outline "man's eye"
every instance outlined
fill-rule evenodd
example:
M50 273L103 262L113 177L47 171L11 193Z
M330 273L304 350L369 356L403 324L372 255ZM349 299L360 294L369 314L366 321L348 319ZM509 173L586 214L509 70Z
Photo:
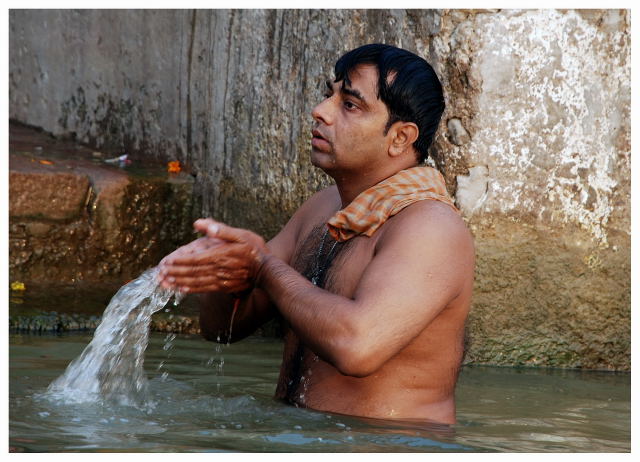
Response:
M350 101L345 101L344 104L345 108L350 109L355 109L358 107L355 104Z

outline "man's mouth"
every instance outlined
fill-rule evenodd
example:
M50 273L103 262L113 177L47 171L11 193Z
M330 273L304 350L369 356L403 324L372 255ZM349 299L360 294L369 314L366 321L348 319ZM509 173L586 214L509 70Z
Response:
M312 141L311 139L312 148L320 151L329 152L331 149L331 144L318 130L314 129L312 132Z
M325 137L323 137L321 133L317 130L313 130L312 133L313 138L316 139L320 139L326 141L327 141Z

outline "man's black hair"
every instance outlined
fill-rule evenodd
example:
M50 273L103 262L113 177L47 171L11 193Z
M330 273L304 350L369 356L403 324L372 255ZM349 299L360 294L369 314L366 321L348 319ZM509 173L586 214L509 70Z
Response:
M418 153L418 163L424 162L428 156L428 149L432 142L445 106L441 83L430 64L422 58L408 51L385 44L368 44L347 52L335 64L335 82L344 81L347 85L351 85L349 74L358 66L364 64L372 64L376 66L379 75L378 86L378 98L384 102L389 112L389 118L385 131L385 135L393 123L400 121L413 122L418 126L419 135L413 145Z

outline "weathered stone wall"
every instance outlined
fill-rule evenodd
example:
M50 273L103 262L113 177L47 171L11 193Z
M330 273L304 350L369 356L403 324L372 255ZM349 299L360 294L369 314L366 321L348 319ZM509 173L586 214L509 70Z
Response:
M10 117L60 135L68 134L104 149L118 149L163 159L181 159L196 176L197 191L204 199L203 213L271 236L306 197L329 181L322 173L313 170L308 160L311 107L321 98L323 82L340 53L364 43L378 41L405 47L427 58L440 75L447 92L447 109L432 153L475 236L477 251L477 284L470 323L471 342L468 359L474 362L626 369L630 368L630 16L625 10L556 11L552 10L386 10L117 11L10 11Z
M477 281L470 327L472 342L468 360L531 365L542 364L582 367L626 369L630 364L630 27L628 11L543 11L507 11L472 14L453 12L442 17L440 34L433 40L444 84L452 90L446 114L448 131L442 130L436 142L447 159L442 167L456 193L456 198L475 236L477 252Z

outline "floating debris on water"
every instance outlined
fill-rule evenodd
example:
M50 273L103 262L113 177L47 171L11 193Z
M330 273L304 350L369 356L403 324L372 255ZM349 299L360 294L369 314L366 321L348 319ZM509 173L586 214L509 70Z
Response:
M128 154L123 154L123 155L113 158L109 159L105 159L104 162L110 164L115 164L121 167L123 167L132 163L132 161L128 158Z

